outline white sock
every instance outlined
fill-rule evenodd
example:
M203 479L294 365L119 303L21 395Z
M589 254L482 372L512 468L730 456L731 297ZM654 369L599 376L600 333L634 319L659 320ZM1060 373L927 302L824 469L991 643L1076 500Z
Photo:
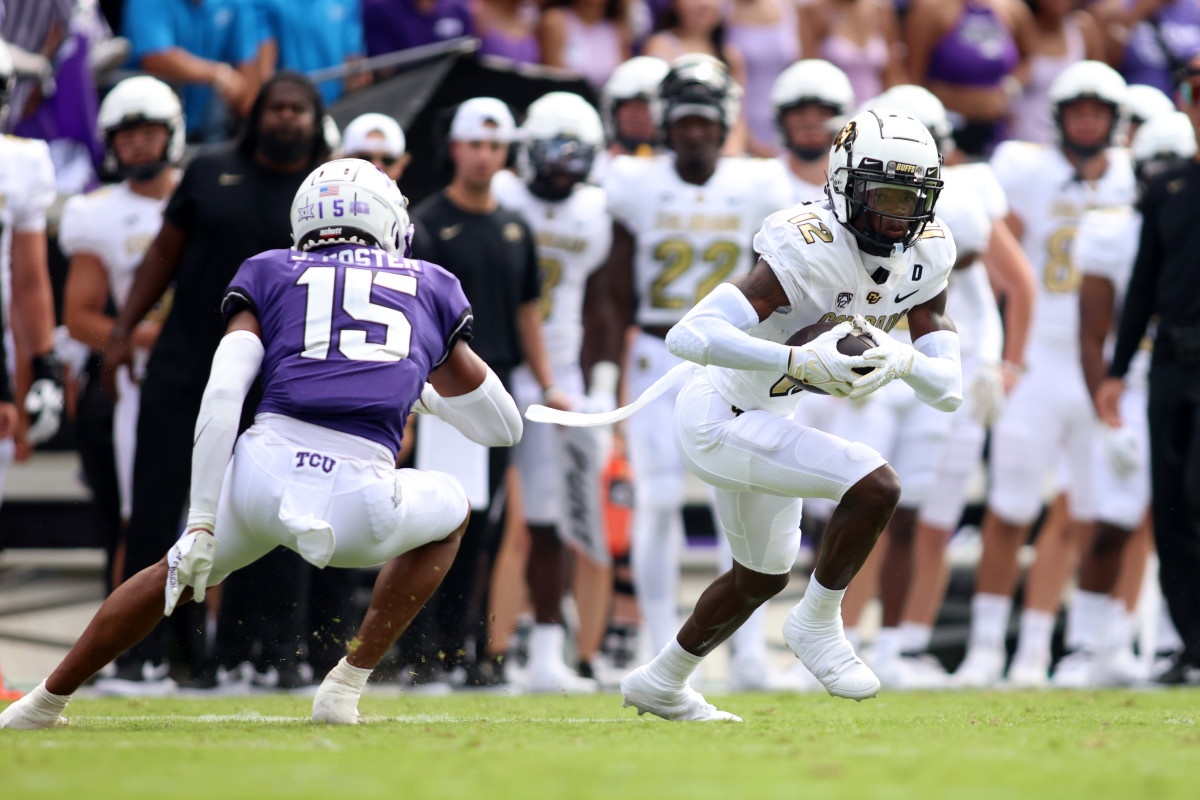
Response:
M808 586L798 606L798 616L802 621L814 624L819 627L824 627L827 623L840 620L841 603L846 591L845 589L837 590L828 589L820 584L813 575L810 579Z
M766 639L765 635L766 605L764 604L754 611L744 624L732 634L730 642L734 652L734 657L739 660L762 661L767 659Z
M563 663L563 650L565 638L565 632L563 626L559 624L536 624L531 634L529 642L531 668L550 666L554 666L556 662Z
M914 622L901 622L900 627L902 644L901 649L903 653L918 654L928 651L932 636L932 626Z
M971 609L971 624L970 645L981 646L993 649L1003 649L1005 641L1005 635L1012 605L1011 597L977 592L972 598Z
M1049 662L1055 615L1045 612L1025 608L1021 613L1018 646L1013 660L1028 659L1038 662Z
M682 687L701 662L703 657L694 655L683 649L676 639L672 638L669 642L651 662L648 666L650 673L661 682L673 687Z
M1099 652L1105 628L1110 621L1111 601L1107 594L1080 590L1074 593L1067 617L1066 642L1068 650L1084 650L1094 653Z
M372 669L359 668L349 664L346 657L343 657L330 672L327 678L334 678L338 681L361 691L373 671Z
M55 707L60 711L66 707L71 699L73 695L57 695L48 691L45 680L43 680L30 694L35 696L39 705Z
M1123 600L1112 598L1107 598L1110 605L1107 628L1102 633L1099 643L1099 648L1107 652L1115 652L1132 648L1136 623L1136 617L1127 610Z
M844 628L844 634L847 640L856 652L860 649L862 641L862 637L858 627L856 626L852 626Z
M884 627L879 630L875 640L875 662L884 663L892 661L899 657L902 649L902 633L900 627Z

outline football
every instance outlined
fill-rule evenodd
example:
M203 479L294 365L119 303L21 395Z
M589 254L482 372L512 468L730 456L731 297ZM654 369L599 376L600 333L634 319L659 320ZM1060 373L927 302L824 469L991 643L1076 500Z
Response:
M866 333L858 333L852 332L841 339L837 346L839 352L845 355L857 356L876 346L874 339ZM835 327L835 323L814 323L799 330L788 339L785 344L789 346L801 346L806 344ZM824 390L797 380L789 375L785 375L793 384L807 391L819 394L829 394ZM866 375L873 371L875 367L858 367L853 370L857 374Z

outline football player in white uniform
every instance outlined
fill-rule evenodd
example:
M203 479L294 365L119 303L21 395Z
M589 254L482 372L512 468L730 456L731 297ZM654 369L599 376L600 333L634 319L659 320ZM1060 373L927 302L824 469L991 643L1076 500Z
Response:
M1054 617L1060 604L1062 579L1078 546L1088 534L1093 511L1092 468L1094 416L1080 365L1078 295L1082 276L1070 249L1082 215L1089 209L1130 205L1134 196L1134 176L1128 152L1116 146L1126 88L1120 74L1100 62L1084 61L1069 66L1053 82L1048 93L1060 139L1054 147L1007 141L996 150L991 163L1010 201L1009 225L1018 236L1040 282L1027 358L1028 372L1019 380L994 428L988 508L983 525L983 551L977 571L969 650L954 679L964 686L990 685L999 680L1005 662L1004 639L1019 571L1017 556L1041 507L1046 470L1067 462L1070 521L1059 535L1039 536L1038 556L1028 578L1018 649L1008 677L1016 685L1041 685L1047 681Z
M107 344L115 319L104 312L110 296L118 310L123 306L142 256L161 226L163 210L179 179L178 165L185 154L184 123L180 101L166 84L147 75L123 80L107 94L99 110L98 122L106 147L106 171L124 178L121 182L69 200L64 208L59 235L60 247L71 260L64 295L63 319L72 337L98 353ZM132 505L132 476L141 373L162 323L146 319L132 333L136 351L133 373L123 366L118 372L119 397L115 400L113 432L122 520L127 523Z
M492 190L501 204L522 214L535 235L542 282L543 336L556 385L569 395L572 407L605 410L615 409L618 366L610 362L593 367L590 398L586 396L580 360L586 288L590 277L604 264L611 246L612 227L603 189L583 183L605 141L599 114L579 95L554 91L531 103L522 129L523 144L517 155L521 178L505 170L493 177ZM593 429L530 424L515 456L522 480L524 509L531 539L525 574L536 613L525 688L535 691L595 691L596 683L576 676L563 661L562 601L566 586L564 541L576 552L577 560L590 563L587 597L576 591L581 620L587 619L588 644L576 647L584 659L596 653L607 617L609 591L597 591L611 586L610 557L601 517L600 480L605 447L602 435ZM528 367L513 371L513 393L523 408L542 399L542 390Z
M951 123L942 102L922 86L906 85L890 88L874 105L905 110L924 124L934 136L944 160L942 175L945 183L936 218L953 232L959 256L947 292L947 309L959 332L965 392L964 406L952 415L937 414L898 387L890 387L863 402L844 404L828 432L868 444L885 456L898 472L903 490L900 505L888 526L884 539L852 584L843 609L849 640L856 641L849 628L882 579L883 625L876 639L872 666L886 686L897 688L929 688L944 684L944 672L934 659L915 657L926 652L946 585L945 548L964 509L967 484L982 455L988 419L999 410L1004 391L1001 363L1019 363L1023 355L1035 291L1030 267L1003 219L1009 211L1003 190L987 164L968 164L953 140ZM1004 334L992 284L1006 296ZM908 337L907 325L900 324L892 335Z
M895 473L878 452L789 420L799 398L796 380L851 399L864 396L901 377L925 403L949 412L962 400L957 335L945 311L947 278L956 258L953 238L932 218L941 185L939 156L931 134L915 119L897 110L872 109L852 118L840 132L830 153L829 204L805 204L770 215L753 241L760 258L750 273L718 286L671 329L666 342L671 353L700 365L679 394L675 418L675 441L689 468L714 488L724 533L733 549L735 566L706 589L688 620L657 657L622 680L624 704L672 720L739 719L710 705L687 682L698 664L762 604L784 588L798 550L801 497L825 497L837 501L815 570L802 601L789 612L783 631L785 642L832 695L860 700L877 695L880 682L855 654L843 633L839 609L845 588L866 558L895 507L901 489ZM861 356L841 355L836 344L856 327L870 334L876 345ZM798 329L817 322L836 323L833 329L801 348L783 345ZM905 345L886 333L908 316L915 344ZM854 368L876 367L861 378Z
M611 307L604 354L623 352L629 324L639 327L624 358L626 389L635 397L679 363L663 341L669 329L721 282L747 272L752 264L752 238L764 219L777 209L791 205L787 179L778 161L720 156L722 144L738 117L739 90L721 61L693 54L674 61L652 105L670 152L650 158L616 157L610 166L604 185L614 223L613 248L606 274L605 298ZM677 630L677 589L680 553L683 541L684 466L672 440L675 390L671 390L626 423L625 436L634 473L635 501L631 559L636 590L651 653L665 645Z
M1127 566L1121 559L1130 557L1127 543L1144 522L1150 504L1148 393L1149 348L1136 355L1125 378L1126 388L1120 402L1122 425L1116 427L1100 422L1094 455L1095 531L1079 565L1078 590L1074 592L1068 611L1067 644L1071 650L1055 668L1054 685L1077 688L1128 683L1140 677L1131 652L1130 608L1126 598L1114 596L1122 570L1144 571L1145 549L1134 551L1142 556ZM1081 358L1089 392L1093 397L1107 373L1106 347L1136 258L1142 223L1140 214L1130 206L1088 211L1081 222L1073 245L1074 257L1084 276L1080 290ZM1170 111L1145 121L1131 142L1140 187L1158 174L1196 155L1195 132L1186 114Z
M0 331L0 347L6 348L6 363L9 374L0 374L0 382L7 384L0 397L11 393L25 415L19 423L12 421L12 409L5 411L5 403L0 401L0 500L7 470L16 453L15 436L20 435L31 446L51 438L59 428L64 402L62 366L53 351L55 316L48 264L46 229L46 213L56 196L54 168L46 142L3 135L0 141L0 315L7 327ZM14 77L12 60L6 45L0 40L0 116L4 116ZM9 382L16 390L8 391Z
M829 152L833 138L855 107L855 95L849 79L840 68L823 59L805 59L792 64L779 75L772 87L770 98L780 136L787 150L778 157L787 169L796 202L824 201Z
M609 147L597 154L590 178L593 183L602 184L614 157L622 155L650 156L659 151L661 140L659 128L655 124L651 109L651 102L669 69L667 61L653 56L636 56L617 66L603 87L600 100L600 110Z

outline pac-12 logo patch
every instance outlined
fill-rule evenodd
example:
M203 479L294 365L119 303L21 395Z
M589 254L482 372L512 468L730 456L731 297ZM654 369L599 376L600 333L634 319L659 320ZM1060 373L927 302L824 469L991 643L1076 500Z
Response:
M847 292L840 292L837 297L836 304L839 309L844 309L853 301L853 293Z

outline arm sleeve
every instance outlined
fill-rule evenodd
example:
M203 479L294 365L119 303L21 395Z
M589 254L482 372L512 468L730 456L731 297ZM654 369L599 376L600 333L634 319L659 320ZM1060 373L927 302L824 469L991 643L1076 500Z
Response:
M238 330L228 334L221 340L213 359L209 380L205 389L197 422L192 458L191 484L187 528L201 527L210 531L214 529L220 491L236 438L242 407L246 394L258 373L264 354L262 341L251 332Z
M1118 328L1117 338L1109 371L1110 376L1120 378L1124 377L1145 333L1147 324L1152 313L1163 253L1157 233L1157 209L1158 191L1162 185L1161 181L1149 191L1143 209L1143 222L1138 251L1124 303Z
M421 395L421 403L431 412L452 425L468 438L477 443L489 447L513 446L519 442L523 433L523 422L514 400L505 389L499 379L489 367L485 378L481 385L467 394L450 397L441 397L431 384L426 383Z
M667 348L674 355L701 365L711 365L736 369L768 371L783 373L789 372L791 353L790 347L751 336L746 332L759 324L759 316L744 293L733 285L726 283L720 285L693 307L680 322L671 328L666 337Z
M922 336L913 343L913 348L916 352L912 371L902 379L913 388L918 399L930 406L942 411L952 412L962 404L962 377L958 334L954 331L940 330Z

